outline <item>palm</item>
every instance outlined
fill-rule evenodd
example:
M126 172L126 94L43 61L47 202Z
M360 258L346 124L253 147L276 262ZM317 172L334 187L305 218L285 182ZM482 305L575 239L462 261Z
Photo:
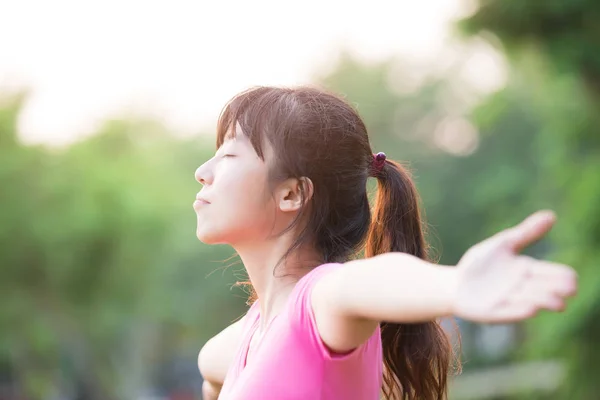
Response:
M459 279L457 299L455 305L455 314L462 318L480 322L511 322L531 317L540 309L558 311L564 309L564 298L573 295L576 289L576 275L570 267L518 255L519 251L544 236L550 229L554 222L553 214L537 213L515 227L500 233L491 238L476 245L465 254L458 264Z

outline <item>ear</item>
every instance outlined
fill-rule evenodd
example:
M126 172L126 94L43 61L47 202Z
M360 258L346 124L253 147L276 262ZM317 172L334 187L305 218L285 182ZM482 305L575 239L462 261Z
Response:
M297 211L312 198L314 191L314 187L312 182L309 178L304 177L300 178L289 178L280 184L276 192L276 200L280 210L284 212L290 212Z

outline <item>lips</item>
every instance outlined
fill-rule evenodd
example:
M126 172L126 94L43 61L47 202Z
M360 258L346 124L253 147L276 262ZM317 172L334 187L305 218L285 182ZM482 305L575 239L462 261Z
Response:
M198 206L203 205L210 204L210 202L206 200L206 199L199 195L201 194L199 192L196 196L196 198L194 203L195 207L196 205Z

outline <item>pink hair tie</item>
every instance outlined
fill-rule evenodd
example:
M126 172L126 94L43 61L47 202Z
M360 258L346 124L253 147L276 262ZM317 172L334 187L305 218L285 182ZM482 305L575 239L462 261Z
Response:
M381 172L385 164L386 158L386 154L382 152L380 152L376 154L373 154L372 166L373 172L377 173Z

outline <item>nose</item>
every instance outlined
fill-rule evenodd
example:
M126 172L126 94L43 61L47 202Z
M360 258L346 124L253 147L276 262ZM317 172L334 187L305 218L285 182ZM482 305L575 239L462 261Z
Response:
M196 169L195 174L195 178L200 184L205 185L210 184L212 181L212 174L209 167L209 162L207 162L202 165Z

